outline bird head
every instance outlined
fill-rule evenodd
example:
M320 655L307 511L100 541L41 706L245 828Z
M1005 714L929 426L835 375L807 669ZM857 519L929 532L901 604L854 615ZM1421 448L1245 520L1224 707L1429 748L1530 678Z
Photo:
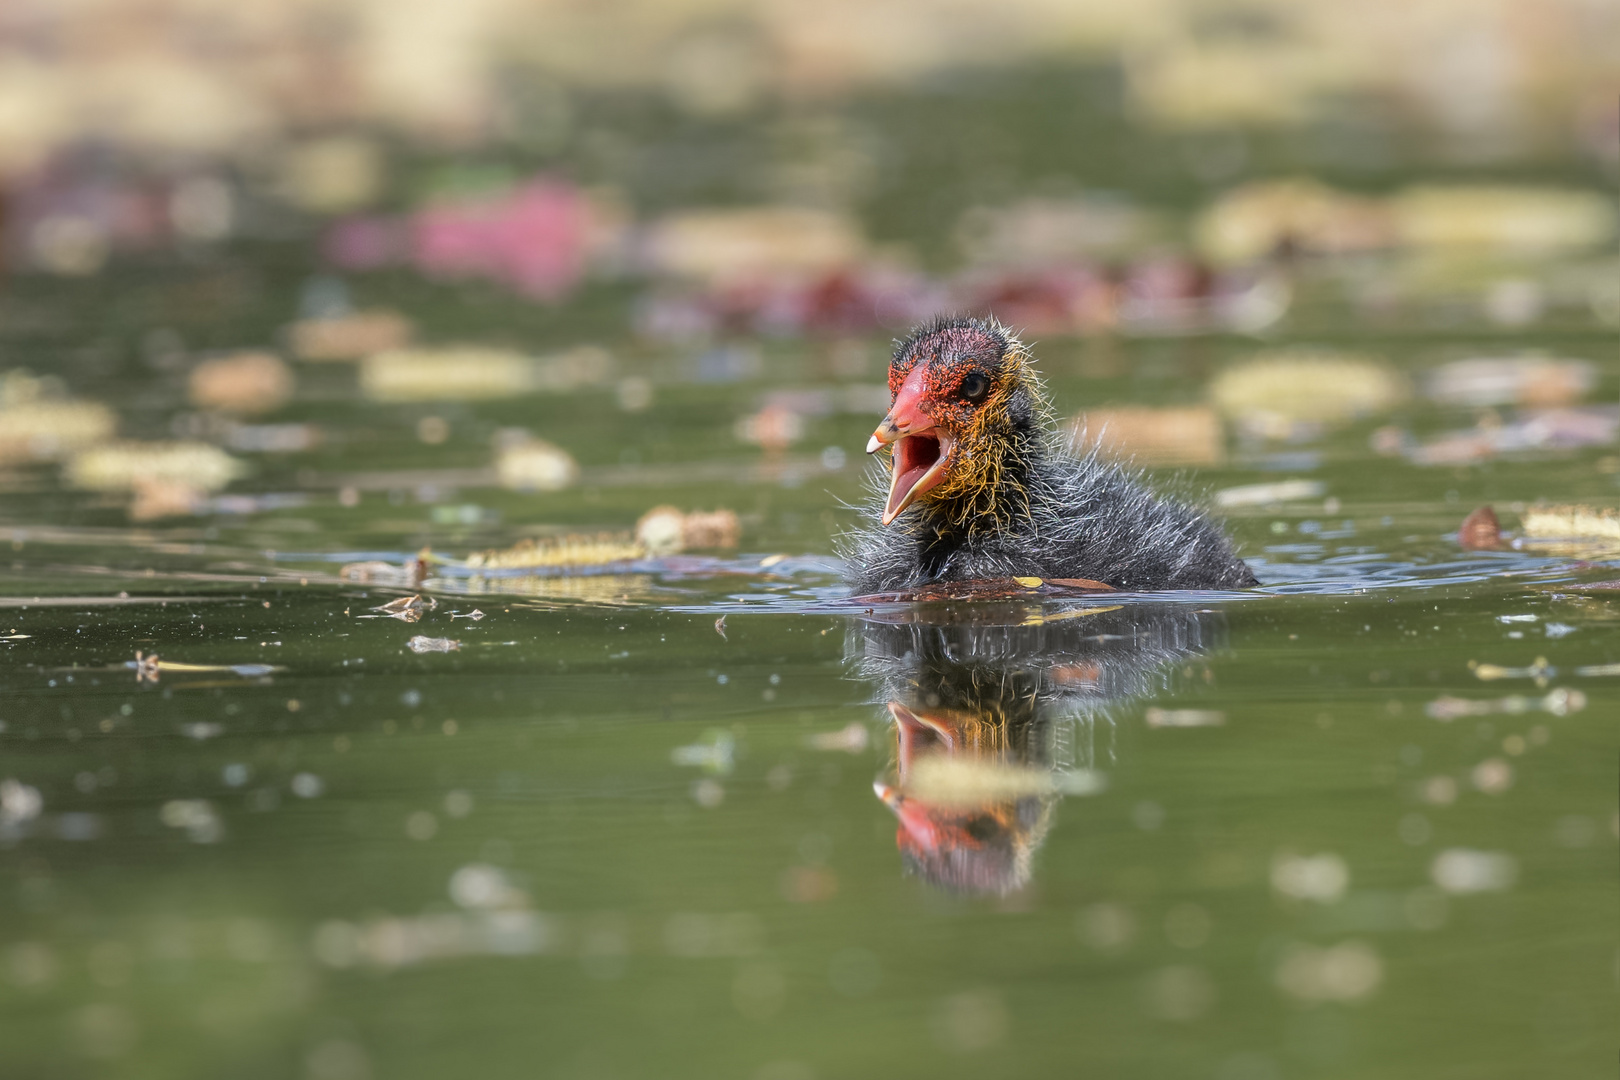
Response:
M894 782L874 781L874 792L897 817L896 843L909 870L936 885L958 892L1006 894L1028 882L1033 854L1046 835L1056 798L1043 786L1048 774L1021 761L1029 747L1010 746L1007 718L971 709L915 708L894 700L888 704L896 738Z
M868 454L888 446L891 456L891 481L881 520L887 526L915 503L941 510L958 525L1001 518L1018 503L1028 506L1020 467L1045 416L1044 398L1026 350L1016 337L993 319L949 318L924 326L897 346L888 374L891 408L867 444Z

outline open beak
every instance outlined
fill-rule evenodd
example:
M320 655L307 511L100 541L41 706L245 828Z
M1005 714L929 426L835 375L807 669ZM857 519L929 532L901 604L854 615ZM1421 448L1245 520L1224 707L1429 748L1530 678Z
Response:
M928 807L907 797L898 790L878 780L873 782L874 793L900 820L902 833L909 834L912 845L930 850L937 849L945 839L945 835L928 814Z
M925 366L919 363L908 376L898 393L891 409L870 439L866 449L870 455L886 445L892 446L891 486L881 520L885 526L890 524L921 495L935 487L945 479L946 467L954 442L921 407L926 390Z

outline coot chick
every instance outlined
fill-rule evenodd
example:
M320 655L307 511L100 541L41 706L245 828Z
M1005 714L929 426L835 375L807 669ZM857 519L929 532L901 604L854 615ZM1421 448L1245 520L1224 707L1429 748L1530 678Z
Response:
M846 538L843 546L848 584L859 594L910 590L940 582L1033 576L1048 579L1089 579L1123 590L1234 589L1258 584L1219 526L1196 509L1151 493L1132 472L1091 452L1075 455L1053 429L1049 406L1027 350L1009 330L991 319L948 317L922 326L898 344L888 373L892 406L866 447L869 454L887 447L891 455L890 483L869 515L881 523Z

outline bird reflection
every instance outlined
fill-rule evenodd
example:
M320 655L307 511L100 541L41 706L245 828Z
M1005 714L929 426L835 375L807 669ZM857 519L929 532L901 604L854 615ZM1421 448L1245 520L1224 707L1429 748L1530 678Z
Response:
M873 785L877 795L898 817L897 844L907 871L951 892L1006 895L1029 882L1033 855L1048 833L1062 796L1099 790L1104 778L1095 745L1098 721L1111 741L1110 710L1161 687L1172 663L1206 651L1219 629L1218 615L1179 604L1132 604L1045 611L1014 605L971 605L909 609L894 616L868 615L849 638L849 655L862 676L874 682L894 737L891 769Z

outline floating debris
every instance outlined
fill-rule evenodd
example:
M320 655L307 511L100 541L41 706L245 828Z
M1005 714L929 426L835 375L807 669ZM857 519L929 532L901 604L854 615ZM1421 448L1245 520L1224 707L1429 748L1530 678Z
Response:
M1544 687L1550 678L1557 675L1557 669L1549 664L1545 657L1536 657L1533 663L1526 667L1512 667L1469 661L1469 667L1478 679L1485 681L1518 678L1529 678L1534 680L1538 686Z
M501 869L488 863L471 863L458 868L451 876L448 889L451 899L462 909L482 911L523 909L529 906L529 897L523 890L513 885Z
M462 646L461 641L445 638L437 638L418 635L408 640L407 645L411 651L418 654L435 653L446 653L460 650Z
M208 493L192 484L179 481L156 479L138 479L134 486L134 497L128 509L130 521L145 522L171 517L192 516L205 512L209 506Z
M531 910L445 912L409 917L384 916L359 924L333 919L317 928L313 945L314 956L327 967L345 969L361 965L386 970L466 956L527 956L556 950L563 932L550 918Z
M1445 722L1464 717L1497 714L1519 714L1536 711L1543 711L1556 716L1566 716L1582 710L1588 701L1582 691L1560 688L1552 691L1543 697L1535 698L1519 695L1487 700L1469 700L1447 695L1428 703L1425 707L1425 713L1432 718Z
M414 623L420 620L423 612L436 609L437 601L430 597L425 600L418 594L398 598L385 604L369 609L381 614L374 616L360 616L364 618L387 617L395 618L408 623Z
M216 843L224 838L224 822L212 802L201 799L171 800L162 805L159 818L163 824L172 828L183 829L191 840L198 843Z
M157 654L137 651L135 659L124 663L124 668L134 670L138 683L157 683L161 673L230 673L246 678L260 678L287 670L282 666L256 663L228 665L196 664L161 660Z
M1387 441L1394 451L1403 453L1412 463L1427 466L1465 465L1487 460L1499 454L1543 450L1563 450L1611 444L1620 436L1620 410L1605 406L1576 408L1555 408L1532 411L1511 422L1503 423L1499 417L1487 416L1474 428L1446 433L1418 445L1403 434Z
M342 581L362 584L372 584L410 588L418 587L426 577L428 566L423 558L407 560L402 566L378 560L346 564L341 568L339 576Z
M728 510L682 512L678 507L664 505L652 508L638 520L635 530L636 541L651 555L666 555L696 549L736 548L740 534L740 523L735 512Z
M726 616L723 615L716 619L713 625L716 632L724 640L729 640L726 634L725 629Z
M1620 663L1613 663L1609 664L1580 666L1575 669L1577 676L1588 677L1620 676ZM1620 588L1620 583L1615 584Z
M833 270L858 263L866 246L859 224L848 215L803 208L782 206L721 210L691 210L670 214L654 225L647 239L646 259L655 271L682 277L746 280L778 272L813 273Z
M12 778L0 780L0 829L17 825L36 819L43 810L43 798L39 789Z
M1319 481L1297 479L1293 480L1237 486L1216 491L1214 498L1217 507L1224 509L1320 499L1326 493L1326 485Z
M394 348L368 356L362 363L360 382L362 393L371 400L390 403L483 400L537 392L567 393L585 386L608 385L613 379L615 364L611 354L597 346L583 346L551 356L535 357L514 351L486 346L467 345L432 348Z
M602 533L594 535L568 535L556 537L526 538L509 548L475 553L468 556L464 565L473 570L528 570L591 567L636 560L645 556L645 550L624 533Z
M1596 366L1587 361L1536 356L1505 358L1479 358L1452 362L1435 369L1425 382L1428 397L1441 404L1468 407L1483 407L1508 404L1547 406L1570 404L1586 396L1597 384Z
M1484 851L1460 847L1446 849L1439 853L1431 863L1430 876L1436 886L1448 893L1462 895L1509 889L1514 884L1518 874L1518 862L1512 855L1501 852Z
M1350 869L1342 857L1333 853L1322 853L1311 856L1302 856L1280 851L1272 860L1270 878L1273 890L1282 895L1294 899L1328 903L1335 903L1345 894L1350 882Z
M703 741L674 748L669 755L673 764L684 766L699 767L716 774L729 774L734 766L737 746L735 737L728 731L713 729L705 733Z
M770 453L780 452L803 438L805 431L805 420L799 413L782 404L772 403L755 413L739 419L735 427L735 433L738 439L758 446Z
M1151 707L1146 710L1144 718L1148 726L1156 728L1183 728L1224 726L1226 719L1224 712L1216 710L1184 709L1166 709Z
M1620 512L1613 508L1597 508L1581 505L1558 505L1528 508L1522 513L1521 522L1525 537L1533 539L1587 539L1620 542Z
M1177 408L1125 407L1089 410L1075 417L1070 426L1075 446L1083 448L1095 446L1106 456L1130 460L1149 466L1217 465L1225 458L1224 436L1218 413L1206 406Z
M1493 248L1530 252L1580 249L1602 245L1615 233L1616 215L1609 199L1596 192L1529 186L1465 185L1416 185L1397 194L1391 202L1401 242L1414 247L1468 249Z
M305 452L319 446L323 440L322 429L315 425L304 423L281 424L233 424L226 429L225 436L227 446L235 451L266 453L294 453Z
M289 366L272 352L247 351L205 360L192 370L189 377L189 397L193 405L202 408L242 414L255 414L276 411L292 399L296 386L296 380Z
M1384 201L1350 194L1305 177L1248 182L1219 197L1196 221L1193 234L1200 253L1219 263L1249 263L1286 252L1338 255L1379 250L1396 244L1396 221Z
M1499 520L1492 507L1486 505L1476 509L1465 518L1458 531L1458 543L1464 548L1470 550L1494 550L1504 546Z
M142 483L164 482L187 485L206 492L217 491L248 472L246 465L206 442L125 442L104 444L81 452L71 458L67 467L67 479L76 488L98 491L134 490Z
M181 725L180 730L183 735L199 742L222 735L225 731L224 725L215 722L194 722Z
M844 727L835 731L817 733L807 737L807 745L816 750L830 752L843 752L855 754L865 751L870 743L869 731L865 725L857 721L853 721Z
M578 480L579 470L574 458L565 451L551 443L523 433L521 437L503 440L496 453L495 469L501 485L510 490L527 492L563 490Z
M15 461L53 461L111 439L117 428L117 415L106 405L51 396L52 384L21 371L12 371L0 378L0 463Z
M486 617L484 613L479 609L475 609L468 613L462 613L454 611L450 613L450 619L464 618L473 621L479 621Z
M393 310L375 309L331 317L301 320L289 327L288 338L294 356L305 361L339 361L354 360L406 346L414 335L410 319Z
M1500 758L1491 758L1481 762L1471 771L1470 779L1476 789L1487 795L1499 795L1512 786L1514 777L1512 765Z
M1304 943L1286 947L1276 969L1275 978L1278 987L1292 997L1309 1002L1353 1002L1370 996L1383 981L1383 965L1378 953L1369 945L1354 940L1323 949Z
M1209 385L1209 395L1216 408L1250 435L1263 438L1295 440L1314 436L1326 427L1339 425L1392 409L1410 395L1406 378L1380 360L1360 355L1310 351L1283 351L1260 354L1247 362L1220 372Z

